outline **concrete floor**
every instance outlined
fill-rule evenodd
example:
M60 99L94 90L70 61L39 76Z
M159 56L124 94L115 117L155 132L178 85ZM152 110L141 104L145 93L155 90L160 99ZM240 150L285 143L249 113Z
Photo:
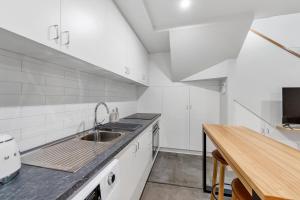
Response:
M209 200L210 195L202 192L202 157L194 155L178 154L172 153L160 152L157 157L156 161L151 172L147 183L144 190L141 200ZM207 159L208 163L207 164L208 170L207 177L210 178L206 181L211 184L211 159ZM226 175L227 175L226 180L229 181L233 178L232 172L227 172ZM226 200L230 200L230 198L225 198Z

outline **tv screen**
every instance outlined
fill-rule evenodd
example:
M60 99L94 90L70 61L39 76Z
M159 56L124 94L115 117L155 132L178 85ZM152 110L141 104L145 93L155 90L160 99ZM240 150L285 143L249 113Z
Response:
M285 124L300 124L300 88L283 88L282 91L282 96L283 106L283 110L282 108L283 114L282 123Z

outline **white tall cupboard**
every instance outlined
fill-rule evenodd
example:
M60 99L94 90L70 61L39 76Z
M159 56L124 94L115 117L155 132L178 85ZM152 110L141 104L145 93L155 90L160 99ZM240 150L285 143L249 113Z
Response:
M140 96L138 102L138 112L158 112L162 113L161 121L160 125L161 129L160 135L161 143L161 147L168 149L194 151L202 151L202 123L220 123L220 94L219 87L213 86L204 87L191 85L185 85L183 86L154 86L140 92ZM207 146L207 151L210 152L215 148L208 139Z
M190 93L189 100L190 105L189 114L189 125L190 129L189 133L189 150L198 151L202 151L202 123L209 123L220 124L220 92L213 89L207 89L194 86L190 86L189 89L189 95ZM214 147L208 139L207 146L207 151L211 153Z
M189 114L188 110L189 100L189 87L165 87L163 93L162 120L161 127L162 131L161 142L163 147L182 149L189 149Z

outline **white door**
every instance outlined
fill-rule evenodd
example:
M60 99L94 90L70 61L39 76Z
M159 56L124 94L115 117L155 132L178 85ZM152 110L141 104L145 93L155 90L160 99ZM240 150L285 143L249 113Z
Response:
M23 36L27 38L48 46L58 49L59 48L58 39L54 39L59 36L60 14L60 0L0 0L0 27L7 30Z
M180 149L188 149L189 145L189 112L188 108L189 102L189 92L188 87L165 87L163 93L163 107L161 125L161 147Z
M203 88L195 86L191 86L190 89L190 145L189 149L196 151L202 151L202 123L211 123L220 124L220 94L217 87L212 86L209 88ZM209 153L213 149L212 143L207 138L207 144Z
M61 39L62 50L66 53L81 59L90 63L107 69L107 54L105 49L108 45L106 38L108 33L106 20L107 14L107 0L61 0L61 24L62 28Z

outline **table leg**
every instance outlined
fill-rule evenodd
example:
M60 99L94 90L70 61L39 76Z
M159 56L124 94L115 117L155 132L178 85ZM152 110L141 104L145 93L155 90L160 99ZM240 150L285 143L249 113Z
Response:
M252 190L252 200L261 200L259 196L258 196L254 190Z
M202 182L203 188L203 192L208 193L209 193L212 191L207 188L206 179L207 170L206 161L206 134L204 130L202 131L203 133L202 144L203 152L202 150L203 155L203 159L202 163L203 167L202 174L203 172L202 177Z
M212 186L208 186L206 181L207 177L207 164L206 160L207 154L207 138L204 128L202 131L203 136L202 141L202 147L203 159L202 163L203 167L202 174L202 180L203 192L206 193L211 193L212 189ZM224 196L231 197L231 190L225 189L224 194ZM253 199L256 200L258 199Z

